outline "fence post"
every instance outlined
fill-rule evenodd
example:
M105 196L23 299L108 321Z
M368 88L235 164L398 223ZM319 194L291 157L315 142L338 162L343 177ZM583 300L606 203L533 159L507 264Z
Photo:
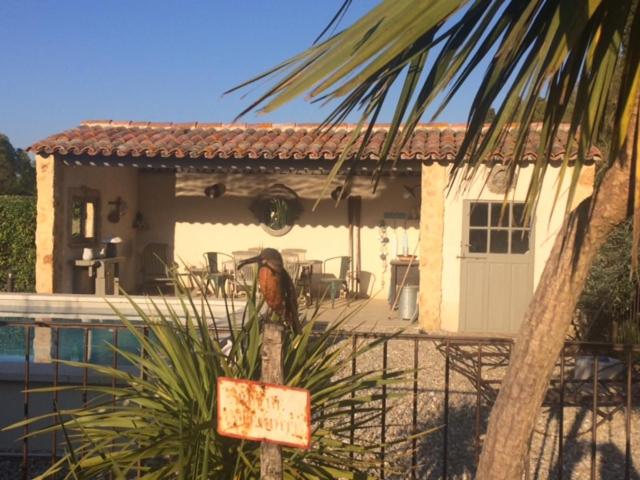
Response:
M261 380L266 383L276 384L280 385L284 383L282 346L283 340L283 324L280 322L274 322L266 319L263 323L263 339L261 353ZM261 447L260 459L261 465L261 480L282 480L283 476L282 459L282 455L281 446L266 442L262 442Z

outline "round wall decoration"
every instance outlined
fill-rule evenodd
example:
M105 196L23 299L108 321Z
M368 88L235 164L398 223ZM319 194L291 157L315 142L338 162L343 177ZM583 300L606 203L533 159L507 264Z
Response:
M282 236L290 231L302 212L302 207L298 196L294 191L282 184L275 184L270 187L258 195L250 204L250 209L263 229L272 236Z
M496 165L492 167L487 183L488 190L492 193L499 194L503 194L507 192L508 186L508 170L506 166L502 165Z

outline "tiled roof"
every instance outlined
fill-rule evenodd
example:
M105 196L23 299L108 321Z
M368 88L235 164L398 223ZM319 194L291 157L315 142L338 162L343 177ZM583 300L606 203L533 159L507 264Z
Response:
M318 133L315 124L235 124L201 123L166 123L119 121L85 121L79 126L51 136L29 147L32 152L43 154L75 155L160 158L251 159L319 159L334 160L345 150L350 138L354 125L339 126L326 133ZM426 124L416 127L411 139L403 148L400 155L401 159L449 161L454 158L465 134L465 125ZM369 159L377 159L389 127L381 125L376 127L363 155ZM536 161L540 128L532 126L523 157L527 161ZM511 159L515 140L509 135L495 158L501 160ZM563 157L566 134L561 132L553 151L552 160L559 160ZM594 148L589 154L590 159L600 155Z

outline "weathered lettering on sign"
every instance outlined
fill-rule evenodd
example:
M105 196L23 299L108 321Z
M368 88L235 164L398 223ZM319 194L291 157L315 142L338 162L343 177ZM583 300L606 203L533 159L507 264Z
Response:
M310 395L308 390L239 379L219 377L217 381L217 430L220 435L251 440L271 442L292 447L309 448L311 435L310 414Z

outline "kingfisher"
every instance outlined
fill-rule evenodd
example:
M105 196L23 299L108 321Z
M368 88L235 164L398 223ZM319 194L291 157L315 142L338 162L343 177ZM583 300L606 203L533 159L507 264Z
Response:
M297 295L293 281L284 267L284 263L281 255L276 249L270 248L265 248L256 256L242 261L237 264L238 270L246 265L254 263L258 263L258 283L263 296L267 304L271 311L277 313L292 329L296 333L301 333L301 326L298 317L298 312Z

